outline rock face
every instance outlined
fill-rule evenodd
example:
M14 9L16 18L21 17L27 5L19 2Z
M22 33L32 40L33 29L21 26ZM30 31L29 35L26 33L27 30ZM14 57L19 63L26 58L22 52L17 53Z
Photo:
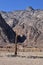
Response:
M14 43L15 42L15 38L16 34L12 29L6 22L2 17L0 13L0 42L2 45L4 41L5 43L9 42L12 43L10 42Z
M19 30L19 32L17 31L18 35L20 33L21 34L26 36L26 40L22 43L25 45L30 46L28 47L32 46L39 47L43 47L43 10L36 9L36 10L31 7L29 7L25 10L20 10L11 12L7 12L1 11L0 12L2 16L5 20L8 25L15 31L18 30ZM3 40L2 39L2 41L3 41Z

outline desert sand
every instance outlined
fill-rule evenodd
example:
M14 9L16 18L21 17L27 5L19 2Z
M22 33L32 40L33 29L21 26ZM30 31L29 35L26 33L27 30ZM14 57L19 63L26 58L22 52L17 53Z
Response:
M3 53L0 53L0 65L43 65L43 52L18 52L18 56L17 57L14 56L13 58L14 53L5 53L3 52ZM35 58L31 57L31 56L34 56ZM35 57L36 55L37 57ZM38 57L38 58L37 57Z

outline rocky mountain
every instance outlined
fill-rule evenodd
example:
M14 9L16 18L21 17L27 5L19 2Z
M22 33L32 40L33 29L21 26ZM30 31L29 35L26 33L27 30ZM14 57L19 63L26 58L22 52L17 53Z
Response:
M5 44L2 42L6 42L4 43L11 42L9 43L13 42L14 43L15 42L15 38L16 34L12 29L6 22L2 17L0 13L0 44Z
M9 12L0 11L0 13L4 19L7 24L12 28L12 30L17 32L17 35L22 35L20 36L25 35L26 39L25 40L22 44L26 45L30 47L32 46L39 47L43 47L43 10L38 9L34 9L31 7L29 7L25 10L20 10Z

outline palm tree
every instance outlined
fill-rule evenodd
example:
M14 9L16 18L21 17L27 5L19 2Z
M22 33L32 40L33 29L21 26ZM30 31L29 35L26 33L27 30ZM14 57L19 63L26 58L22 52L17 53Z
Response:
M26 38L26 36L24 35L20 36L22 35L17 35L17 34L16 32L15 44L15 56L17 56L17 43L20 42L18 43L23 43Z

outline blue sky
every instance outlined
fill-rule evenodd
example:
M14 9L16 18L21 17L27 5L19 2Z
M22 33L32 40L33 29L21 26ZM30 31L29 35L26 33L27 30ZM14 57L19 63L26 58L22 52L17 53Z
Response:
M0 0L0 10L7 11L19 10L23 10L30 6L31 6L35 9L43 9L43 0Z

